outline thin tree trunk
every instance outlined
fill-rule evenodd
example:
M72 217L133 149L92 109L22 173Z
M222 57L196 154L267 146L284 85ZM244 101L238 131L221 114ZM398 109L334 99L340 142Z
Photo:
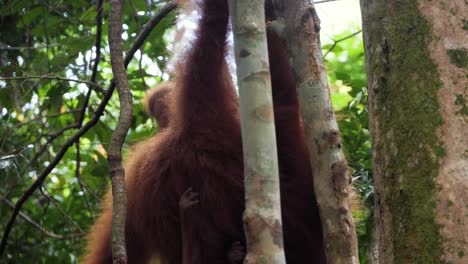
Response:
M468 6L466 0L435 0L431 1L421 0L402 1L392 0L361 0L369 93L370 128L373 151L375 194L374 230L371 257L373 263L450 263L457 264L468 263L467 241L468 161L467 148L468 144L467 71L467 39L468 27L466 17Z
M285 259L282 228L278 162L273 110L271 84L269 69L264 11L264 0L238 1L229 1L233 27L235 55L236 59L241 111L242 136L244 157L246 207L244 217L248 253L246 257L245 263L285 263Z
M306 133L312 166L314 174L314 187L321 216L327 261L334 264L355 263L359 262L355 229L350 208L351 180L346 161L342 152L339 131L330 98L326 73L324 67L319 35L320 25L313 3L307 0L299 1L273 0L275 10L281 19L273 22L272 26L278 34L284 38L291 56L296 78L296 83L304 126Z
M120 114L118 119L118 123L112 135L108 151L108 159L110 175L112 182L113 208L112 211L112 247L113 263L122 264L127 263L127 257L125 243L125 227L127 199L125 181L125 172L122 163L122 159L121 150L130 126L132 118L132 96L130 91L123 59L123 49L121 36L122 28L122 11L124 4L124 0L110 0L109 33L108 39L110 48L112 69L115 80L120 102Z

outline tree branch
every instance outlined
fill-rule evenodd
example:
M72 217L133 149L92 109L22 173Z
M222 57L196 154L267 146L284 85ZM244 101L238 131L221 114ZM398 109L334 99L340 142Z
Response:
M43 228L40 224L37 223L28 216L20 211L19 214L19 216L32 226L37 229L45 235L52 238L57 239L64 239L68 237L66 237L62 235L56 234ZM4 197L0 195L0 200L5 204L8 206L13 209L15 208L15 205L10 201Z
M140 56L138 64L138 67L142 82L143 85L145 89L147 89L147 85L145 79L145 72L142 67L143 53L143 49L140 49ZM132 9L132 14L135 20L137 26L138 32L139 30L140 32L142 27L140 18L138 17L138 13L135 5L134 4L133 0L130 0L129 3Z
M315 1L314 4L318 4L330 2L340 1L338 0L323 0L319 1Z
M57 209L63 217L63 218L67 220L69 224L73 226L79 231L81 235L85 235L86 233L81 228L60 206L55 199L48 194L44 189L44 187L41 187L40 190L41 194L49 200Z
M326 55L328 54L335 48L338 43L348 39L357 35L361 33L363 31L361 30L358 31L347 36L337 40L332 40L335 42L332 45L323 56L324 57L328 56Z
M96 80L98 70L98 66L100 61L101 51L102 26L103 0L99 0L97 3L97 7L96 26L97 28L95 45L96 53L93 66L92 73L90 80L91 83L97 83ZM92 89L89 89L85 97L84 102L82 108L82 112L78 120L78 123L81 128L85 117L86 112L92 92Z
M49 137L46 142L40 148L38 152L36 152L36 153L30 161L29 164L34 164L39 157L46 151L48 146L56 139L68 130L73 129L79 128L79 125L77 124L74 124L67 126L58 131L54 133L46 135Z
M279 0L273 0L275 11L280 17L278 23L284 23L283 35L287 46L296 78L296 88L298 92L300 108L310 154L310 160L314 176L314 188L320 212L327 262L337 264L355 264L359 260L356 234L350 206L350 197L352 190L350 185L351 181L346 160L343 153L339 131L332 105L320 42L320 22L314 4L308 0L297 1Z
M76 113L74 112L81 112L81 109L72 109L66 112L53 114L45 116L42 116L42 115L31 119L27 121L25 121L21 123L16 124L10 128L9 129L13 128L14 129L18 128L22 126L27 125L31 123L36 122L43 121L42 119L44 118L49 119L53 118L57 118L64 115Z
M87 187L84 183L81 178L81 170L80 172L81 166L81 157L80 146L80 142L79 140L75 143L76 153L76 159L75 172L75 176L82 192L83 192L83 198L85 201L86 206L91 216L91 218L94 218L92 210L87 197L86 196L87 191L88 193L88 189Z
M125 244L125 227L127 199L127 195L125 181L125 171L122 164L122 147L131 124L133 111L132 108L132 96L130 92L126 71L123 60L123 48L121 35L122 33L122 11L125 0L110 0L109 31L108 38L110 50L112 70L115 79L117 83L117 88L120 104L120 112L117 125L112 134L108 150L108 159L109 169L112 186L113 205L112 210L112 228L111 226L112 255L113 263L120 264L127 264L127 256Z
M86 84L90 86L96 87L100 90L104 90L104 88L100 85L96 83L88 81L75 79L66 78L57 76L49 75L43 75L37 76L39 75L35 75L33 76L29 76L9 77L0 77L0 80L6 80L4 81L13 80L18 80L37 79L51 79L65 81L73 82L82 83Z
M239 91L240 110L245 182L245 210L243 216L247 248L245 263L261 263L282 264L286 263L285 258L281 212L280 185L275 129L272 92L267 43L265 23L264 0L258 0L242 1L228 0L232 23L235 57L237 68L237 80Z

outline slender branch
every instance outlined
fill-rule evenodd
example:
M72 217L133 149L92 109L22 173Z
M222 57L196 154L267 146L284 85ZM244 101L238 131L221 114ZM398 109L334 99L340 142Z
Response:
M145 79L145 73L142 67L143 53L143 49L140 49L140 56L138 64L138 68L142 83L145 89L147 88L147 85ZM137 10L134 4L133 0L130 0L129 2L133 12L133 16L137 25L138 32L139 31L141 31L141 27L142 27L140 18L138 16Z
M73 82L82 83L95 87L96 87L101 90L105 89L100 85L96 83L88 81L75 79L66 78L57 76L49 75L37 75L39 76L33 75L35 76L29 76L9 77L0 77L0 80L6 80L4 81L14 80L18 80L37 79L51 79L65 81Z
M75 176L82 192L83 192L83 198L85 202L87 208L91 216L91 218L94 218L92 210L87 197L86 196L87 188L81 178L81 170L80 172L81 166L81 159L80 144L80 140L76 140L78 141L75 143L76 151L76 159L75 172Z
M103 0L99 0L97 3L97 11L96 24L97 28L95 45L96 53L91 77L90 82L95 83L96 83L96 79L98 71L98 66L100 61L101 53L101 48L102 30L102 26L103 6Z
M340 1L338 0L323 0L319 1L314 1L314 4L318 4L330 2Z
M90 81L92 83L97 83L96 81L98 70L98 66L100 61L101 53L102 26L103 0L99 0L97 3L97 7L96 26L97 28L95 45L96 53ZM85 117L86 112L92 92L92 89L89 89L85 97L84 102L82 108L83 110L79 118L78 123L81 128Z
M41 194L49 200L66 220L72 225L83 235L85 235L86 234L76 222L65 212L53 197L46 193L43 187L41 187L40 190Z
M87 193L91 194L91 197L92 195L94 199L98 200L100 199L98 195L90 188L88 186L83 180L81 176L80 167L81 160L80 155L81 157L80 150L80 145L77 141L77 143L75 143L77 151L75 175L82 191L83 191L84 195ZM90 209L90 204L89 206L88 201L85 197L87 205ZM92 211L89 209L91 211L90 212L92 216Z
M75 129L79 127L79 125L75 123L67 126L61 129L60 130L53 133L49 133L45 135L51 139L54 139L58 137L64 133L66 131L71 129Z
M5 250L9 235L16 219L22 207L27 200L44 181L50 173L61 160L69 148L82 136L90 129L96 125L103 113L112 95L115 88L116 81L112 80L110 86L106 91L103 99L89 122L88 122L66 141L55 157L38 177L34 183L27 189L17 202L10 218L5 228L0 245L0 257ZM141 32L140 32L132 46L126 54L125 61L124 59L125 66L127 66L137 50L139 49L156 25L172 11L177 7L176 1L171 1L164 6L160 10L143 28Z
M96 24L97 30L96 34L95 47L96 52L94 60L90 82L97 83L96 80L98 71L98 67L101 57L102 24L103 7L103 0L99 0L97 3L97 9ZM85 201L87 207L93 219L93 214L88 200L86 196L86 189L93 197L97 198L96 194L86 187L84 183L81 178L80 167L80 158L81 160L80 151L80 140L78 139L75 144L76 146L76 169L75 174L78 182L83 193L83 197ZM80 129L83 125L83 123L92 93L92 89L89 89L85 97L82 108L82 111L78 120L78 125Z
M142 49L140 53L139 64L139 71L143 86L146 89L144 90L148 89L148 86L145 80L145 74L146 74L142 66L143 56L143 51Z
M67 126L56 132L46 135L49 137L46 142L47 143L43 144L30 161L29 164L34 164L41 155L46 151L48 146L56 139L67 131L67 130L79 128L79 125L77 124L74 124Z
M328 56L326 55L328 54L335 48L338 43L353 37L361 33L363 31L361 30L358 31L347 36L337 40L332 40L335 42L332 45L323 56L324 57Z
M43 49L47 49L51 47L56 47L60 45L58 44L49 44L51 45L44 44L40 44L33 47L25 46L15 46L17 47L10 46L4 43L1 43L0 41L0 50L12 51L21 50L28 50Z
M127 255L125 243L125 223L127 211L127 192L125 182L125 171L122 164L122 147L124 143L131 124L133 112L132 105L132 96L130 90L123 60L122 27L122 11L125 0L110 0L109 31L108 38L110 50L112 70L115 79L117 83L117 88L120 104L120 111L117 125L111 136L111 141L108 150L108 158L109 170L112 186L113 207L112 208L112 224L111 228L112 252L113 263L119 264L123 264L127 263Z
M65 115L76 113L81 111L81 109L72 109L66 112L53 114L45 116L39 116L15 125L11 127L11 128L15 129L25 125L27 125L31 123L36 122L42 121L43 117L44 118L48 119L55 118Z
M28 216L20 211L19 214L20 217L32 226L40 231L45 235L52 238L57 239L63 239L66 237L65 236L57 234L54 233L45 229L39 224L37 223ZM4 197L0 195L0 200L5 204L11 208L14 209L15 207L14 203L13 203Z
M142 30L135 40L131 48L126 52L126 56L124 60L125 65L127 65L133 57L135 53L143 44L145 40L151 32L154 27L164 18L177 7L177 0L172 0L160 9L158 13L154 16L144 25Z
M132 10L132 14L134 18L137 25L137 29L140 30L141 30L141 26L142 26L140 18L138 16L138 10L137 10L133 0L129 0L129 3Z

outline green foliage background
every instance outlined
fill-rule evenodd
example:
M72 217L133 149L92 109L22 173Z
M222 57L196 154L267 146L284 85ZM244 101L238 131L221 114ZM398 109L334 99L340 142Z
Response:
M55 156L67 139L77 131L72 125L78 121L86 93L90 87L83 83L41 78L27 78L34 76L60 77L89 81L95 54L96 26L96 1L78 0L3 0L0 5L0 128L0 234L1 236L12 213L11 203L15 203ZM61 162L50 174L40 189L31 196L20 211L38 226L35 227L19 216L8 241L6 252L0 259L0 263L76 263L82 254L86 232L99 210L100 198L107 188L108 178L105 150L116 122L118 110L118 101L115 94L98 123L67 151ZM362 207L357 213L362 261L366 263L365 257L368 244L373 189L372 185L368 123L367 100L362 39L358 35L336 43L327 55L326 60L332 91L333 102L338 115L346 156L352 168L357 193L362 197ZM161 22L154 30L128 68L128 77L134 97L134 117L125 148L157 132L157 125L144 113L141 101L146 89L168 77L165 71L169 56L167 47L174 32L175 15L171 14ZM124 47L129 48L144 23L167 1L127 1L124 13ZM110 8L105 0L104 8L102 46L97 82L106 89L112 79L107 38L107 15ZM104 92L94 88L84 121L89 121L101 100ZM348 36L354 32L343 32L336 40ZM332 43L324 45L324 53L332 47ZM15 80L1 80L6 77L22 78Z

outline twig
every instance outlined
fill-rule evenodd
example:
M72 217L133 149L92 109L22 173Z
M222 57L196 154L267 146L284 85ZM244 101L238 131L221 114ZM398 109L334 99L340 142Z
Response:
M43 49L47 49L51 47L56 47L60 45L58 44L52 44L48 45L44 44L40 44L33 47L25 46L15 46L17 47L10 46L4 43L0 43L0 50L12 51L21 50L28 50Z
M131 48L126 52L126 56L124 60L124 64L127 65L133 57L135 53L143 44L145 40L151 32L154 27L164 18L177 7L177 0L172 0L162 7L156 15L152 17L150 21L149 21L144 25L142 30L135 40Z
M333 40L334 42L331 47L330 47L324 55L323 57L326 57L327 55L328 54L335 48L338 43L348 39L357 35L361 33L363 31L361 30L358 31L352 34L337 40Z
M147 86L145 79L145 73L142 67L143 53L143 49L140 49L140 57L138 63L139 73L142 80L142 84L146 90ZM133 16L137 25L138 32L139 31L140 31L142 26L140 18L138 16L137 10L133 2L133 0L130 0L129 3L131 7L133 12Z
M41 194L49 200L62 215L68 222L72 225L83 235L85 235L86 234L76 222L65 212L55 200L55 199L45 192L44 188L42 186L40 189Z
M330 2L340 1L338 0L323 0L319 1L314 1L314 4L318 4Z
M80 109L71 109L71 110L66 112L53 114L45 116L39 116L15 125L11 127L15 129L25 125L27 125L31 123L36 122L42 121L43 118L49 119L58 117L69 114L72 114L76 112L80 112L82 110Z
M56 234L43 228L40 224L37 223L28 216L25 214L21 212L19 212L19 216L32 226L40 231L45 235L52 238L57 239L62 239L66 238L66 237L62 235ZM0 200L5 204L8 206L13 209L15 208L15 205L10 201L4 197L0 195Z
M101 90L105 89L100 85L96 83L88 81L75 79L66 78L57 76L49 75L35 75L33 76L29 76L9 77L0 77L0 80L6 80L4 81L13 80L18 80L37 79L51 79L65 81L73 82L82 83L95 87L96 87Z
M134 18L137 25L137 29L140 30L141 30L141 21L139 17L138 18L138 13L135 5L134 4L133 0L130 0L129 3L132 10L132 14Z
M103 99L91 120L88 122L66 141L55 157L38 177L34 183L27 189L17 202L10 218L4 230L4 234L0 243L0 257L5 250L9 235L20 210L27 200L44 181L50 173L61 160L69 148L83 135L91 128L95 126L99 120L112 95L115 88L115 82L113 79L105 94ZM160 12L154 16L144 27L127 53L124 62L126 67L135 54L135 53L144 42L156 25L172 11L177 7L177 3L175 1L171 1L161 8Z
M97 28L95 45L96 53L93 66L92 73L90 80L90 84L91 83L97 84L96 80L98 71L98 66L100 61L101 53L102 26L103 0L99 0L97 3L97 7L96 26ZM78 123L81 128L85 117L86 112L92 92L92 89L89 89L85 97L84 102L82 108L82 112L79 118Z
M99 0L96 7L97 11L96 22L97 31L96 33L95 48L96 52L90 80L91 83L97 83L96 80L98 71L98 67L101 57L101 48L102 30L103 0ZM87 188L81 178L80 169L80 141L79 139L75 142L76 148L76 167L75 174L78 182L83 193L83 197L85 201L87 207L90 213L93 219L93 214L86 195L86 191L87 191L96 198L97 197L94 192ZM86 113L92 93L92 89L89 89L85 97L83 104L81 113L77 122L78 128L82 128Z
M86 196L87 188L81 178L81 173L80 171L81 167L81 163L80 144L79 140L77 140L76 144L75 142L76 152L76 161L75 176L82 192L83 192L83 198L85 201L85 203L89 212L91 216L91 218L94 218L92 210L88 200Z
M30 161L29 164L34 164L39 157L46 151L48 146L56 139L68 130L73 129L79 128L79 125L77 124L74 124L67 126L58 131L54 133L46 135L49 137L46 142L47 143L43 144Z
M77 142L76 144L77 152L76 169L75 174L77 178L77 180L84 194L89 193L94 199L98 200L100 199L98 195L90 188L88 186L83 180L81 176L80 167L81 158L80 157L80 144ZM87 206L90 208L89 203ZM91 210L90 213L92 214Z

